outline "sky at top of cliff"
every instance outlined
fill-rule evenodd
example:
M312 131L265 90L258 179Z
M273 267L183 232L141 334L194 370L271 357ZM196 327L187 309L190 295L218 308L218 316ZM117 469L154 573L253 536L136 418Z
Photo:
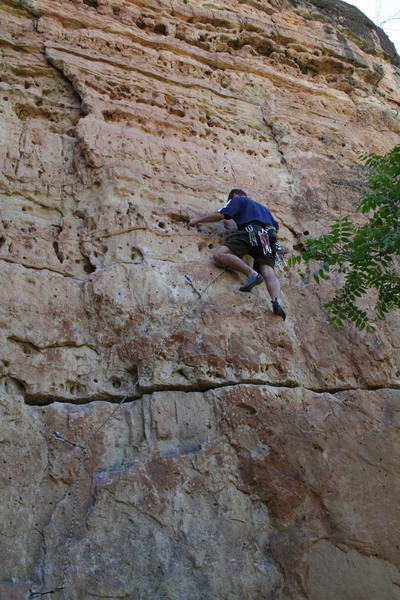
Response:
M374 22L382 28L394 44L399 55L400 55L400 0L345 0L350 4L354 5L358 8Z

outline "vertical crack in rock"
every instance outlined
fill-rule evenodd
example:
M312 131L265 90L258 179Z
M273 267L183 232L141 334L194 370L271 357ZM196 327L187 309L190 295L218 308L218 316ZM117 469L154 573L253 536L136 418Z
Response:
M53 247L56 255L58 259L61 264L64 262L64 258L63 254L60 250L58 241L60 234L62 231L62 226L55 226L54 229L53 239L54 239L53 243Z
M282 161L290 177L292 177L291 169L290 168L281 145L279 137L276 130L273 125L272 119L274 115L274 108L275 100L270 101L266 100L261 106L261 113L263 122L267 126L276 145L276 147L282 159Z

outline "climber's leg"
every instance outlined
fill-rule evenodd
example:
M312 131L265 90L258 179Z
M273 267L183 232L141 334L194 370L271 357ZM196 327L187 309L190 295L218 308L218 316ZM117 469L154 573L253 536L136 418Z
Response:
M280 284L279 280L274 271L272 267L266 264L259 264L258 267L259 270L263 276L266 284L267 289L272 299L272 306L274 314L281 316L284 321L286 318L286 314L280 304Z
M240 257L236 255L226 246L221 246L215 253L213 256L215 263L219 266L232 269L241 273L248 276L253 275L257 275L257 272L253 269L244 261Z
M264 264L260 264L259 269L264 279L268 291L270 296L274 300L275 298L279 300L280 294L280 283L278 278L275 273L273 268L271 266Z

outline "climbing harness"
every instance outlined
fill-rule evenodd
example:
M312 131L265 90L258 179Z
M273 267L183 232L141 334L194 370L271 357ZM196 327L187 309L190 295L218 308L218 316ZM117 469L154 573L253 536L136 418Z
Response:
M254 226L250 224L245 227L245 231L249 234L249 242L252 247L261 247L264 255L271 254L275 260L275 264L281 271L287 264L285 257L285 253L280 243L276 238L276 234L274 229L270 228L267 230L263 228L258 228L256 233Z
M249 234L249 242L252 247L261 247L264 255L268 254L272 254L272 250L269 236L268 231L261 227L257 228L256 232L254 226L250 224L245 227L245 231Z
M73 495L70 525L66 542L61 574L61 586L57 587L52 590L41 592L30 589L29 599L55 594L61 592L62 596L62 600L66 600L66 591L68 580L68 574L70 566L70 551L77 518L79 492L84 459L88 452L91 444L97 435L121 408L129 396L125 395L121 400L104 420L100 424L85 441L82 445L69 440L56 431L53 434L55 440L79 449L80 453L79 463L75 483L73 487ZM191 314L208 289L226 272L224 268L215 275L201 291L197 289L188 275L184 275L185 282L191 286L198 297L190 305L188 309L176 323L172 329L159 343L153 353L156 357L165 345L166 341L175 333L190 313Z

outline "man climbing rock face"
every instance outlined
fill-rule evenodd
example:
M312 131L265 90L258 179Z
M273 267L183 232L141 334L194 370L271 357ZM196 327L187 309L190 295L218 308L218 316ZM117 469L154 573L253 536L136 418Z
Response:
M280 290L280 283L274 271L277 239L276 234L280 226L267 208L249 198L243 190L233 188L229 194L227 204L218 211L188 221L190 226L202 223L217 222L224 219L233 219L236 223L238 228L216 252L213 257L218 266L229 268L242 273L247 276L247 282L238 289L243 292L248 292L255 286L265 281L267 289L272 299L272 307L274 314L279 315L285 320L286 314L279 302ZM242 258L246 253L254 258L254 268L250 267Z

